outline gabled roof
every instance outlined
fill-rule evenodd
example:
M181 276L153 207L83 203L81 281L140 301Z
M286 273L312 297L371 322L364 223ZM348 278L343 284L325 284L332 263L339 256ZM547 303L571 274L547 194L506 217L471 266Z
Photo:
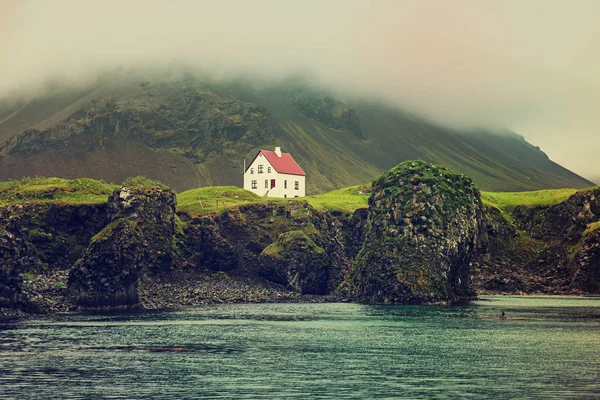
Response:
M248 167L251 165L259 154L262 153L270 164L272 165L276 172L280 173L296 175L306 176L306 174L289 153L281 153L281 158L273 151L261 150L250 163Z

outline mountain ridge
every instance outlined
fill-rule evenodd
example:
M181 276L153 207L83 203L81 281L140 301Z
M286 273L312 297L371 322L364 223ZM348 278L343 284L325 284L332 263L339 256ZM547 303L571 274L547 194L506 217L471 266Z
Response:
M584 188L594 184L553 162L540 150L515 133L462 132L429 122L424 119L380 102L361 100L342 101L326 90L295 82L257 85L244 81L214 83L193 78L178 80L150 80L104 82L85 89L60 91L52 95L15 105L0 105L0 180L38 175L71 178L82 176L119 182L130 176L143 175L163 181L178 191L209 185L241 185L244 158L251 158L258 149L279 146L291 154L308 174L307 193L315 193L369 181L390 167L408 159L420 159L441 164L472 177L477 186L485 190L510 191L565 187Z

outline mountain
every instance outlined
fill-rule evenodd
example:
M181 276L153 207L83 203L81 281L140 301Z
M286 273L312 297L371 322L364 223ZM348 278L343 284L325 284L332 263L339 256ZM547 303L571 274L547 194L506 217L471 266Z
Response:
M52 93L29 101L0 101L0 181L27 176L90 177L119 183L129 176L142 175L162 181L178 191L206 185L241 185L244 159L251 159L258 149L281 146L283 151L290 152L306 172L308 194L367 182L403 160L418 159L443 165L470 176L482 190L511 191L566 187L579 188L593 186L591 182L551 161L542 151L514 133L481 131L462 132L430 122L420 117L383 103L361 99L347 99L301 82L254 83L247 81L213 82L190 77L178 80L106 79L86 88L70 89L56 87Z

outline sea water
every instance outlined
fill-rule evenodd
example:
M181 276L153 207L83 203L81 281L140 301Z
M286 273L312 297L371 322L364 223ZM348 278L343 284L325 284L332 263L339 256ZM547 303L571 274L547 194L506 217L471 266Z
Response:
M314 399L425 398L544 398L600 398L600 297L487 297L461 306L445 307L417 306L379 306L348 304L250 304L204 306L165 312L50 316L0 325L0 398L92 399L97 398L128 399L206 398L211 399Z

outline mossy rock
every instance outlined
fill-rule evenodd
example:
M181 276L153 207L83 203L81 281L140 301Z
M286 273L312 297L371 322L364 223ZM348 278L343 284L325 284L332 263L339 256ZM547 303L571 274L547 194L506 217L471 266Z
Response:
M319 246L302 230L296 230L281 234L276 241L264 249L259 258L259 274L267 279L280 284L285 285L302 294L327 294L328 284L331 266L331 262L325 250Z
M76 304L91 307L118 306L129 306L137 304L138 300L137 291L137 283L144 257L144 247L141 238L142 234L136 224L126 219L121 218L113 222L97 235L95 236L85 254L75 265L69 277L68 288L69 295Z
M476 249L486 241L485 220L479 192L474 186L470 178L443 167L419 161L407 161L390 170L373 182L371 195L369 199L369 213L365 231L365 240L352 268L349 284L350 293L363 302L408 303L451 302L471 295L469 272L469 262Z

